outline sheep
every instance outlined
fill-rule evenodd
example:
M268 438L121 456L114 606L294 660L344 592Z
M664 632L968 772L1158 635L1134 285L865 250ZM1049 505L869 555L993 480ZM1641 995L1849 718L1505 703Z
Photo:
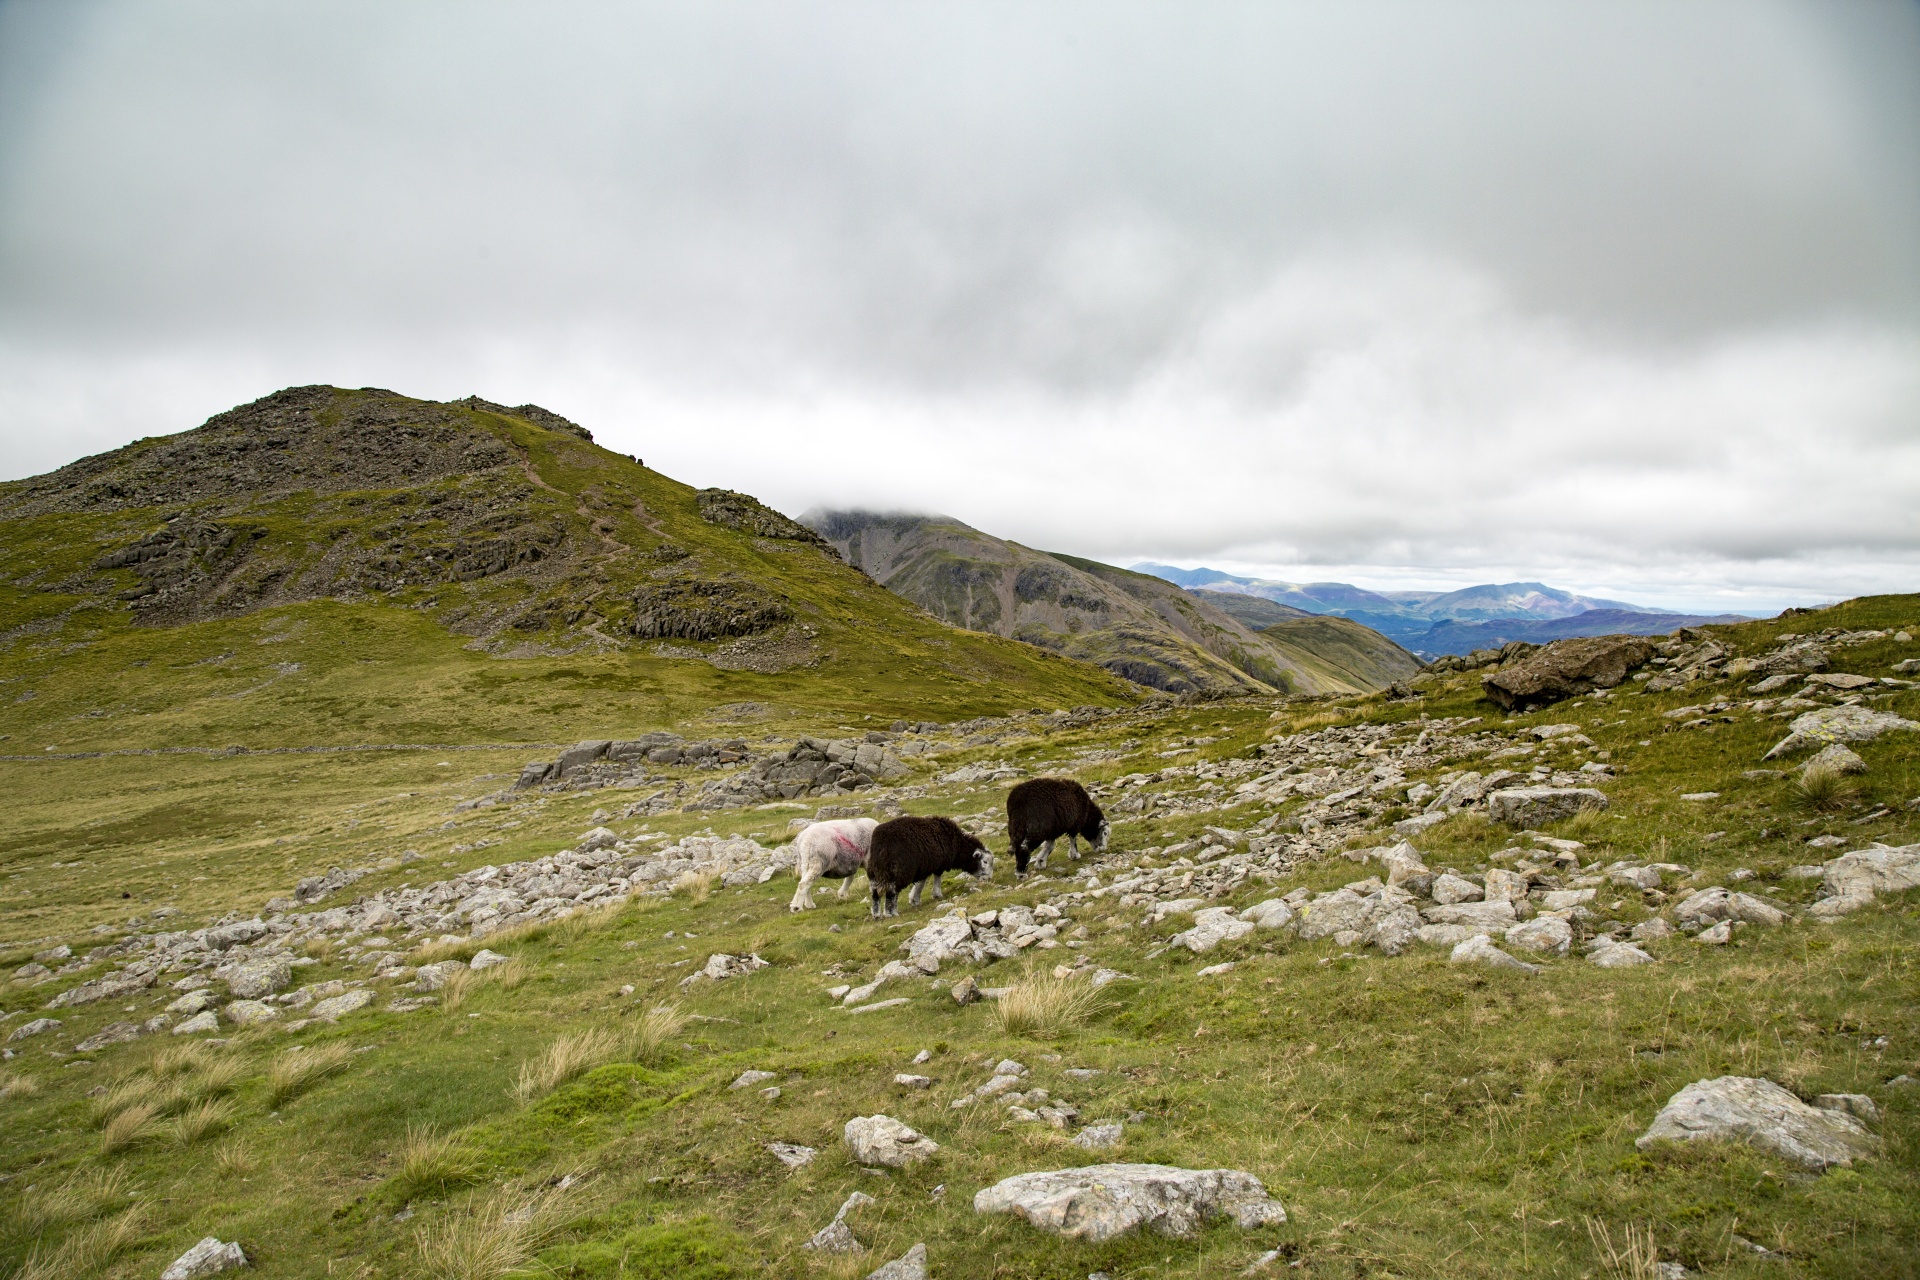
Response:
M865 869L873 832L879 824L872 817L816 822L805 828L794 840L795 869L800 882L789 905L790 912L814 909L810 888L821 878L841 879L838 898L844 899L852 877Z
M993 877L993 856L981 840L966 832L949 818L908 816L882 823L873 830L867 864L871 918L897 916L897 896L903 888L914 886L909 905L917 905L920 883L930 881L937 898L939 877L947 870L956 870L986 881Z
M1104 852L1110 827L1105 815L1080 783L1067 779L1037 778L1020 783L1009 792L1007 800L1008 831L1017 877L1028 872L1029 858L1036 846L1040 846L1035 868L1045 868L1056 838L1068 837L1072 859L1079 859L1078 838L1086 838L1094 854Z

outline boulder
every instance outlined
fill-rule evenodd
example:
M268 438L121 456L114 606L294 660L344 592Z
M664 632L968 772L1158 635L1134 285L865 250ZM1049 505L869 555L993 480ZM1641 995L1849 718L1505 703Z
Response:
M924 1243L916 1243L901 1257L887 1263L869 1274L866 1280L927 1280L926 1260L927 1250Z
M1615 943L1592 950L1587 955L1588 962L1603 968L1627 967L1655 963L1654 958L1637 947L1627 943Z
M308 1015L315 1019L332 1021L364 1007L373 1002L375 993L365 988L355 988L338 995L324 999L315 1004Z
M196 1014L218 1003L218 999L210 988L201 988L184 994L171 1002L166 1007L167 1012L188 1016Z
M1196 911L1194 915L1195 925L1190 929L1175 935L1169 941L1171 945L1182 946L1197 954L1209 951L1224 941L1234 940L1253 932L1256 926L1253 922L1238 918L1230 907L1213 907Z
M1365 933L1365 941L1387 955L1398 955L1413 942L1422 923L1418 910L1409 902L1392 903L1382 894L1377 908Z
M1507 901L1440 904L1427 908L1421 913L1429 924L1465 925L1479 931L1497 929L1503 931L1518 922L1512 903Z
M603 826L597 826L582 834L576 844L576 850L580 852L591 852L609 848L618 843L620 837L612 830Z
M255 1000L282 991L291 983L292 974L289 958L276 956L245 961L216 975L222 978L235 998L243 1000Z
M1556 640L1523 660L1482 678L1483 693L1498 705L1508 710L1542 706L1599 688L1613 688L1633 670L1654 656L1653 643L1643 638L1623 635Z
M1766 753L1765 759L1771 759L1813 747L1824 747L1833 743L1872 741L1885 732L1920 729L1920 725L1897 715L1857 705L1840 705L1807 712L1792 721L1789 735Z
M1518 948L1561 956L1568 954L1572 940L1572 929L1566 921L1556 916L1544 915L1530 921L1516 925L1506 931L1505 938L1509 945Z
M1527 897L1529 886L1528 878L1523 874L1502 868L1490 868L1485 875L1484 900L1489 901L1520 901Z
M1523 828L1535 828L1570 818L1586 809L1603 810L1610 804L1604 793L1592 788L1562 788L1546 786L1533 786L1496 791L1488 797L1488 812L1492 820Z
M485 969L510 962L510 957L492 951L488 949L482 949L471 958L466 967L476 971Z
M1475 963L1533 973L1541 972L1540 967L1517 959L1495 947L1489 936L1483 933L1479 933L1455 946L1450 955L1450 963L1456 964Z
M1469 926L1456 924L1428 924L1415 931L1415 940L1426 945L1450 949L1481 932Z
M961 954L958 949L973 939L972 925L963 914L953 914L934 920L914 933L900 946L915 960L925 957L936 962L944 962Z
M1243 1230L1286 1221L1285 1211L1253 1174L1231 1169L1194 1170L1156 1164L1107 1164L1016 1175L977 1192L973 1204L976 1213L1011 1213L1039 1229L1063 1237L1099 1244L1143 1227L1170 1238L1193 1236L1207 1220L1230 1216Z
M766 1145L766 1149L788 1169L796 1169L804 1167L810 1163L817 1154L817 1149L798 1144L775 1142Z
M806 1249L829 1254L846 1254L864 1252L866 1248L853 1235L845 1220L848 1214L856 1208L875 1203L874 1198L861 1191L854 1191L845 1200L830 1223L812 1236L802 1247Z
M1370 922L1372 907L1367 897L1347 889L1342 889L1329 893L1320 894L1299 909L1299 936L1304 940L1315 940L1348 930L1363 930Z
M843 1138L855 1162L863 1165L901 1168L929 1158L939 1151L939 1145L896 1119L883 1115L850 1119L844 1127Z
M1920 843L1901 847L1876 846L1843 854L1824 865L1822 891L1831 897L1871 897L1878 893L1896 893L1920 887Z
M217 1031L219 1027L218 1017L212 1009L206 1009L171 1028L171 1033L176 1035L195 1034Z
M1105 1122L1088 1125L1071 1140L1072 1145L1087 1150L1105 1150L1119 1145L1123 1136L1123 1126L1118 1122Z
M60 1020L42 1017L30 1021L15 1029L7 1038L8 1042L14 1042L57 1029L63 1025Z
M1448 873L1443 873L1435 879L1431 891L1432 900L1438 905L1452 905L1460 903L1482 901L1487 896L1483 887L1461 877Z
M203 1239L173 1262L162 1274L161 1280L190 1280L248 1266L248 1259L237 1242L222 1242L211 1236Z
M223 1011L229 1020L237 1025L244 1026L276 1019L281 1015L278 1009L261 1001L249 1000L237 1000L227 1005Z
M127 1042L137 1038L143 1033L140 1024L128 1021L117 1021L75 1044L75 1052L90 1053L114 1044Z
M1806 761L1801 768L1803 773L1817 769L1827 769L1846 775L1861 775L1868 772L1868 767L1863 759L1848 747L1836 742L1827 746Z
M1671 1098L1636 1145L1644 1149L1659 1141L1725 1140L1746 1142L1816 1172L1873 1155L1878 1141L1855 1117L1842 1110L1828 1110L1807 1105L1781 1086L1765 1079L1728 1076L1691 1083Z
M1284 929L1292 926L1296 918L1294 911L1285 901L1276 898L1263 901L1248 908L1240 913L1242 919L1252 922L1256 927L1264 929Z
M1693 893L1674 906L1674 918L1683 924L1689 923L1708 924L1721 921L1732 920L1773 927L1786 923L1787 917L1785 913L1752 895L1730 891L1723 886L1714 886Z

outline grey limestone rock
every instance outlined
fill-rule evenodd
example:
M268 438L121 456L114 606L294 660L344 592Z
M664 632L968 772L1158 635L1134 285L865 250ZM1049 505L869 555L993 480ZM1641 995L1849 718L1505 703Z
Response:
M332 1021L362 1008L373 1002L375 993L365 988L354 988L341 994L321 1000L314 1005L309 1014L311 1018Z
M63 1025L60 1020L42 1017L32 1020L15 1029L7 1038L9 1042L18 1041L56 1029Z
M1572 940L1572 929L1564 919L1550 915L1542 915L1531 921L1516 925L1506 931L1505 938L1509 945L1528 950L1562 956L1568 953Z
M1765 1079L1728 1076L1689 1084L1669 1100L1636 1145L1644 1149L1660 1141L1726 1140L1746 1142L1814 1171L1850 1166L1854 1160L1867 1157L1877 1151L1878 1141L1852 1114L1807 1105L1781 1086Z
M1517 959L1494 946L1489 935L1477 934L1455 946L1450 955L1450 962L1456 964L1474 963L1533 973L1541 972L1540 967Z
M766 1149L788 1169L797 1169L807 1166L817 1156L817 1149L798 1144L776 1142L767 1144Z
M1502 900L1437 905L1425 909L1422 914L1428 923L1466 925L1478 931L1499 930L1503 931L1518 922L1512 902Z
M1806 761L1802 767L1802 773L1817 769L1830 769L1841 774L1860 775L1868 773L1868 767L1863 759L1848 747L1836 742L1827 746Z
M1488 812L1492 820L1523 828L1537 828L1570 818L1584 810L1605 810L1609 804L1608 798L1598 789L1531 786L1493 792L1488 798Z
M244 1026L276 1019L280 1016L280 1010L263 1002L254 1000L237 1000L227 1005L223 1011L229 1020L237 1025Z
M939 1151L939 1145L896 1119L885 1115L849 1119L844 1127L843 1138L855 1162L864 1165L900 1168L928 1159Z
M1598 967L1607 968L1627 967L1655 963L1652 957L1637 947L1626 943L1617 943L1612 945L1597 948L1587 954L1587 960Z
M860 1191L854 1191L847 1197L830 1223L812 1236L802 1247L814 1251L831 1254L846 1254L864 1252L866 1248L853 1235L845 1220L848 1214L857 1208L875 1203L874 1198Z
M869 1274L866 1280L927 1280L926 1260L927 1250L924 1243L915 1243L904 1256L887 1263Z
M1461 877L1448 873L1442 873L1434 882L1430 893L1435 904L1448 905L1484 900L1487 895L1483 887Z
M1920 724L1891 713L1857 705L1848 704L1809 711L1792 721L1789 735L1766 753L1765 759L1772 759L1812 747L1844 742L1868 742L1887 732L1920 730Z
M1209 951L1224 941L1234 940L1253 932L1256 926L1253 922L1237 918L1232 908L1224 907L1198 909L1194 914L1195 926L1170 938L1170 945L1182 946L1197 954Z
M162 1274L161 1280L191 1280L250 1265L238 1242L222 1242L211 1236L203 1239L173 1262Z
M1252 1174L1232 1169L1189 1169L1153 1164L1108 1164L1016 1175L979 1191L973 1200L976 1213L1010 1213L1053 1235L1099 1243L1144 1228L1175 1238L1192 1236L1210 1218L1231 1217L1242 1229L1287 1221L1284 1209Z
M93 1052L117 1043L123 1043L137 1038L143 1033L140 1024L128 1021L116 1021L75 1045L75 1051L83 1053Z
M289 958L274 956L248 960L216 974L226 982L229 990L236 999L255 1000L284 990L291 982L292 974Z
M171 1033L175 1035L196 1034L217 1031L219 1027L218 1017L212 1009L205 1009L171 1028Z

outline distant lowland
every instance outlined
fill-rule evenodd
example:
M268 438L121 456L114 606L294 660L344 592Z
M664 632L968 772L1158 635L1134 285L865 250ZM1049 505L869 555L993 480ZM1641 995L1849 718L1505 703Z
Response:
M1144 561L1131 566L1133 572L1155 576L1177 585L1251 625L1271 625L1254 619L1313 616L1341 617L1359 623L1426 659L1500 646L1513 641L1541 643L1563 638L1617 634L1663 635L1683 626L1740 623L1751 619L1739 614L1695 615L1581 595L1534 582L1486 584L1449 591L1373 591L1346 583L1296 583L1240 576L1205 567L1187 569Z

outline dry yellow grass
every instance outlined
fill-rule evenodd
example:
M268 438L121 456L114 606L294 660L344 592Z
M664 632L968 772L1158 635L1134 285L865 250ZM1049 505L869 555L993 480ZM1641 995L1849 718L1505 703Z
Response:
M482 949L500 950L506 947L542 936L554 926L548 922L535 921L496 931L483 937L471 937L425 943L410 952L407 961L415 966L453 959L469 960Z
M40 1088L37 1079L31 1076L10 1072L0 1073L0 1101L21 1097L37 1096Z
M438 1135L431 1127L409 1127L394 1180L396 1193L405 1201L476 1180L479 1168L470 1153L461 1148L455 1135Z
M128 1180L124 1168L114 1167L73 1176L57 1187L33 1189L24 1194L17 1209L19 1223L26 1233L37 1235L49 1229L89 1220L126 1203Z
M70 1234L55 1250L44 1251L37 1246L14 1276L12 1280L69 1280L98 1273L139 1238L143 1225L143 1210L136 1206L107 1221L98 1223Z
M510 990L518 986L526 978L527 966L523 960L516 957L504 964L494 965L481 970L466 969L457 971L449 975L439 992L442 1011L450 1013L458 1009L469 995L481 987L491 985Z
M200 1070L212 1064L216 1056L210 1048L198 1042L175 1043L161 1049L155 1055L149 1067L150 1073L157 1078L167 1078Z
M560 1036L542 1052L522 1064L517 1082L512 1091L514 1097L523 1104L532 1101L580 1074L619 1056L625 1047L626 1037L608 1027L591 1027L581 1031Z
M175 1143L183 1146L196 1144L223 1131L231 1126L234 1116L232 1104L224 1099L206 1099L189 1107L176 1116L168 1125L170 1136Z
M1826 764L1805 768L1794 784L1792 799L1797 806L1806 810L1823 813L1837 811L1857 799L1861 792L1860 785L1837 769Z
M1029 971L996 1002L994 1013L1003 1031L1010 1035L1029 1037L1048 1037L1083 1022L1104 1007L1106 1001L1090 983L1080 977L1058 977Z
M435 1280L494 1280L517 1271L527 1264L551 1231L551 1202L545 1197L528 1198L503 1190L465 1211L419 1231L415 1238L422 1271Z
M103 1124L101 1141L103 1154L111 1155L155 1138L159 1135L158 1108L151 1103L136 1103L117 1112Z
M157 1106L155 1096L159 1089L158 1082L147 1076L132 1076L116 1082L101 1096L93 1100L90 1110L92 1122L96 1127L103 1127L115 1117L135 1105L153 1103Z
M688 1021L688 1016L677 1006L659 1005L642 1015L629 1037L629 1049L635 1060L644 1063L654 1062L669 1042L677 1038Z
M253 1172L256 1165L251 1149L241 1140L233 1139L221 1145L214 1154L215 1166L222 1174L232 1176L243 1176Z
M701 904L708 900L719 877L717 873L710 871L694 872L690 871L681 874L673 883L672 889L675 895L684 897L694 904Z
M351 1059L352 1052L349 1046L337 1043L304 1050L284 1052L274 1062L267 1075L269 1105L277 1108L308 1090L322 1079L343 1069Z
M609 926L624 912L626 904L624 900L617 900L605 906L579 910L554 924L551 929L554 936L565 942L577 941L587 934Z
M1643 1226L1631 1223L1625 1226L1621 1243L1617 1246L1607 1225L1590 1217L1585 1220L1587 1233L1606 1271L1608 1280L1660 1280L1659 1259L1651 1224Z

